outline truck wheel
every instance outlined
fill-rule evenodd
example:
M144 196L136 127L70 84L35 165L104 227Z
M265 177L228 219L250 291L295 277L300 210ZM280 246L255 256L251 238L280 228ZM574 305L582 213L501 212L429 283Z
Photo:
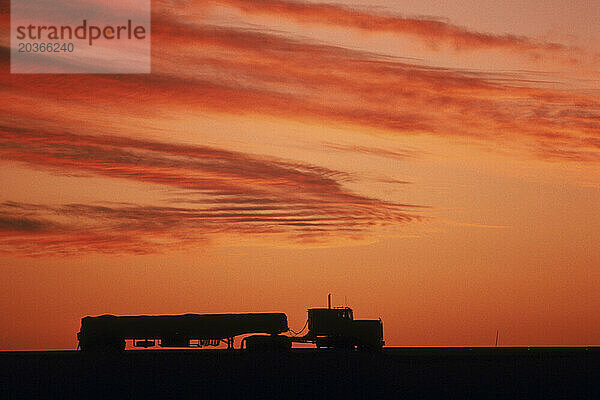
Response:
M250 351L277 352L286 351L290 351L291 347L291 342L288 337L281 335L271 335L267 336L263 335L254 335L248 337L244 339L246 343L246 349Z

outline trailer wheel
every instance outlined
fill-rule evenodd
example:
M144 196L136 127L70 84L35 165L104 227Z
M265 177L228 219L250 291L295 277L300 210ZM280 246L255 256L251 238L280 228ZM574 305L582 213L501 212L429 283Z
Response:
M100 340L93 340L80 342L80 350L88 352L95 352L112 353L121 352L125 350L126 344L125 340L116 337L114 338L104 338Z

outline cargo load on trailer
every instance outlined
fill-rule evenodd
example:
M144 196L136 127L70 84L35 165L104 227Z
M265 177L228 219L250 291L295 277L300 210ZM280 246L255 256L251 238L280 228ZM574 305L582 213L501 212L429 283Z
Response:
M125 349L125 340L132 340L135 347L150 347L157 345L164 347L191 347L216 346L223 342L227 343L229 347L233 347L233 337L240 335L254 333L265 333L271 335L276 335L288 331L287 316L283 313L251 313L247 314L204 314L123 316L105 315L94 317L83 317L81 323L81 329L78 334L79 346L82 350L116 350Z

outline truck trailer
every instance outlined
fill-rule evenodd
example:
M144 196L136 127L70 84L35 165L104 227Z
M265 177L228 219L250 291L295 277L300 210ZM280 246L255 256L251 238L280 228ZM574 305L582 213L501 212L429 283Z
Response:
M77 335L80 349L84 351L121 351L125 349L127 340L131 340L134 347L194 347L217 346L225 342L228 348L234 348L234 337L242 335L250 335L243 338L240 347L253 351L272 351L289 350L293 343L313 343L319 348L374 350L381 349L385 343L383 339L383 325L381 320L354 320L352 308L346 307L331 307L331 299L329 296L327 308L308 308L307 326L309 331L303 336L287 336L281 334L289 331L287 317L284 313L209 314L157 315L124 316L106 315L82 318L80 331Z
M233 348L233 340L235 336L252 333L265 333L269 335L277 335L288 330L287 316L283 313L248 313L244 314L201 314L125 316L105 315L94 317L89 316L82 318L80 331L77 335L80 349L84 351L91 350L125 350L125 340L132 340L135 347L152 347L156 345L163 347L193 347L216 346L223 342L227 343L228 347Z

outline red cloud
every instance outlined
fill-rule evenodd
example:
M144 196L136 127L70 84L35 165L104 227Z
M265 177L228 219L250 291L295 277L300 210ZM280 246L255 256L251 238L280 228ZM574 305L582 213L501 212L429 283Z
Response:
M574 49L558 43L536 41L526 37L508 34L500 35L478 32L443 21L429 18L412 18L374 13L361 9L332 4L276 0L212 0L212 2L231 6L250 14L262 14L269 15L279 18L289 18L301 23L317 23L325 25L352 28L372 32L387 32L411 35L421 39L435 46L441 43L449 44L459 49L481 49L494 48L533 53L576 51Z
M462 136L494 142L504 148L529 147L535 155L546 154L539 149L551 147L570 152L575 160L580 152L582 161L594 160L586 153L599 151L589 143L598 138L600 127L600 102L594 94L547 88L552 82L532 79L526 74L513 73L497 74L428 67L384 58L368 53L312 43L259 32L184 24L165 16L154 19L153 45L155 50L153 74L148 76L29 76L5 75L1 77L8 110L22 124L54 124L67 127L77 126L81 118L92 126L97 109L116 115L126 121L130 118L161 119L173 112L251 113L298 119L317 120L335 124L353 124L382 129L394 134L432 134L440 136ZM70 117L58 116L57 107L61 110L69 109ZM15 119L3 122L11 126ZM40 104L39 97L47 100Z
M417 206L392 203L354 194L343 187L340 182L347 176L338 172L310 165L263 158L204 146L188 146L107 136L97 136L2 129L0 133L0 154L2 158L23 162L33 167L48 169L64 174L85 173L160 185L184 191L176 203L188 205L163 207L128 204L72 204L55 206L6 202L0 206L0 251L34 255L53 253L74 253L88 250L114 252L151 252L170 247L197 243L217 234L273 234L291 241L323 241L362 237L377 227L407 223L420 218L406 211Z

